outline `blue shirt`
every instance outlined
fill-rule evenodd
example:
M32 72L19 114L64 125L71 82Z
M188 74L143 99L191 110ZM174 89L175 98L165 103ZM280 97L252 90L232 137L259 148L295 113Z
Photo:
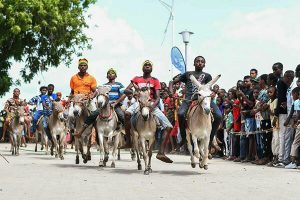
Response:
M31 104L35 104L36 106L36 110L43 110L43 104L42 106L43 99L44 101L47 95L39 95L37 96L36 96L30 99L28 103Z
M296 111L300 111L300 100L298 99L294 101L294 110Z
M53 107L52 101L57 99L57 95L53 93L54 94L48 95L48 94L44 96L43 95L42 102L42 103L45 102L46 106L48 106L52 111L52 105ZM44 107L44 110L48 110L48 109Z
M111 89L109 93L109 103L112 103L119 99L124 92L124 87L121 83L117 82L113 83L115 84L111 84L107 83L103 85L107 85L111 86Z

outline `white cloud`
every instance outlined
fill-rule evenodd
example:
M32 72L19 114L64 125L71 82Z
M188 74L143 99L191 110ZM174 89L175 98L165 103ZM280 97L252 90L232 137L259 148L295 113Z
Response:
M295 6L291 8L270 8L256 12L244 13L235 13L223 20L217 22L215 25L219 33L213 39L205 41L199 45L199 49L203 49L207 62L207 66L206 71L210 72L214 75L221 73L222 76L218 84L227 89L235 85L236 81L243 78L243 76L248 75L251 68L257 68L260 74L272 72L272 65L276 62L282 62L284 65L284 70L290 69L294 70L299 61L300 49L300 26L298 26L300 15L298 11L300 6Z

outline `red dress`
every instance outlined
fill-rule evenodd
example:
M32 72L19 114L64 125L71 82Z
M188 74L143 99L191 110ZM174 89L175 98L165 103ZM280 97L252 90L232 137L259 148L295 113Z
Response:
M240 119L241 110L240 105L241 105L239 100L237 99L235 99L233 103L233 105L234 105L232 110L234 122L234 127L233 125L234 132L238 132L241 131L241 117Z

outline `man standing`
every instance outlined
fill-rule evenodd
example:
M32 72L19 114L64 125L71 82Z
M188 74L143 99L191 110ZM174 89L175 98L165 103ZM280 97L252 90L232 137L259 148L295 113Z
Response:
M289 162L288 159L290 152L290 147L287 146L288 141L290 140L291 136L293 133L293 128L291 127L285 127L284 125L288 116L287 98L288 90L293 81L294 77L294 71L289 70L284 73L284 77L277 82L277 97L278 101L277 103L277 107L275 111L275 115L279 120L279 156L278 161L280 162L275 165L277 167L284 167Z
M172 163L173 161L165 155L165 148L171 131L173 127L167 118L163 113L158 107L160 99L160 94L161 86L159 80L151 76L152 70L153 65L151 61L147 60L143 63L142 68L143 72L143 76L137 76L132 79L130 84L127 86L126 90L133 88L135 83L139 88L145 87L150 82L150 96L152 103L152 113L157 117L160 122L163 129L164 129L163 136L163 140L160 146L159 151L156 158L164 162L168 163ZM137 101L126 110L125 115L125 130L126 134L125 136L126 140L126 144L121 148L131 148L130 129L131 128L130 123L131 116L136 112L139 105ZM116 101L116 104L120 103L126 96L124 93L121 98Z
M251 79L256 79L258 75L258 73L257 69L254 69L254 68L250 70L250 75Z
M192 75L202 84L206 84L213 79L210 74L202 71L205 66L206 61L204 57L200 56L198 56L194 59L194 63L195 71L190 71L183 74L179 76L176 76L170 83L170 87L171 89L175 83L181 82L185 83L186 89L186 98L182 103L180 107L178 112L178 116L180 132L182 139L181 143L180 143L179 147L186 143L185 117L186 114L188 110L192 99L191 99L194 93L197 89L193 84L189 77ZM212 101L211 103L211 107L214 111L212 112L214 120L212 124L212 129L210 137L210 146L213 146L212 141L222 120L222 115L219 109L216 104Z

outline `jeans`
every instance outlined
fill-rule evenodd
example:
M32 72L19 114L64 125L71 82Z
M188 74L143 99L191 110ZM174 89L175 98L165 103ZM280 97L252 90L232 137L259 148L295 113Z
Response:
M36 110L38 111L34 112L32 123L32 132L35 133L37 127L37 123L39 119L43 114L43 110Z
M249 145L249 140L248 135L241 135L240 138L240 159L246 159L247 155L248 157ZM255 131L256 127L255 120L254 118L246 118L245 120L244 129L246 133L248 133L252 131Z

